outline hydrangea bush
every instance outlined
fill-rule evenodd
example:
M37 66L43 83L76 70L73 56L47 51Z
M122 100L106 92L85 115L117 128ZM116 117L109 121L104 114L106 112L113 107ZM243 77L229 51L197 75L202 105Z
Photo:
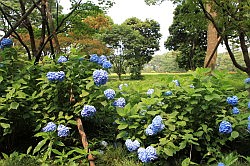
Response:
M248 93L243 89L239 90L232 87L224 87L222 80L227 77L219 73L214 73L215 76L206 76L207 69L198 69L193 75L193 82L186 82L180 79L173 81L170 78L167 85L154 87L154 95L149 98L147 94L147 89L142 88L140 93L138 94L137 86L129 85L132 89L123 91L120 95L127 98L127 102L124 108L117 108L117 112L119 116L115 122L119 131L117 138L125 140L133 138L137 138L141 142L143 147L151 146L157 149L157 159L150 161L157 163L164 163L164 160L171 156L180 155L185 155L188 157L182 162L191 161L199 163L202 159L210 164L221 157L221 152L225 145L236 140L243 139L249 134L246 129L248 128L247 116L248 114L247 97ZM135 154L142 162L149 162L146 157L145 151L142 151L139 156ZM193 156L191 160L187 151L191 153L197 153L200 155ZM193 85L190 89L190 83ZM239 114L239 109L242 112ZM135 99L140 98L140 100Z

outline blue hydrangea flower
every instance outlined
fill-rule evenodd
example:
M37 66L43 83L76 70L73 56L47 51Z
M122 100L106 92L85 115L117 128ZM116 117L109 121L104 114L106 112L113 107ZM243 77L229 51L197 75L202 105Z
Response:
M50 132L55 131L57 127L55 123L51 122L49 122L43 129L42 127L42 131L45 132Z
M65 77L65 73L62 71L58 71L60 72L48 72L46 75L46 76L49 81L63 81Z
M172 95L172 91L168 91L163 94L167 96L168 96Z
M57 62L60 63L67 62L68 60L65 56L61 56L59 57Z
M156 149L151 146L149 146L146 148L147 158L150 162L151 161L157 159L157 154Z
M225 166L224 163L220 162L219 161L218 166Z
M69 128L61 124L60 124L57 129L58 131L58 136L61 137L65 137L69 135L70 133Z
M250 109L250 102L248 102L248 109Z
M154 89L148 89L147 94L148 95L152 95L154 93Z
M126 103L125 99L121 97L119 98L118 99L114 101L113 105L117 107L121 107L121 108L125 107Z
M153 125L151 123L146 129L145 131L146 135L152 136L152 135L156 134L153 129Z
M144 163L145 163L149 162L147 158L147 154L146 149L142 148L139 148L137 151L139 160L140 160Z
M107 61L107 57L105 55L101 55L99 58L97 63L100 65L103 65L104 62Z
M99 59L99 56L96 54L92 54L90 57L90 62L98 63Z
M127 148L130 152L137 150L140 146L140 144L138 140L132 141L131 139L127 139L125 142L125 144Z
M180 82L177 80L173 80L172 82L173 82L177 85L175 86L180 86Z
M124 86L128 87L128 84L124 83L126 84L121 84L118 86L119 90L122 90L123 85Z
M13 41L11 39L7 38L3 38L0 43L2 49L4 49L6 47L11 47L13 45Z
M116 95L114 90L112 89L108 89L104 91L104 95L108 98L106 99L113 99L115 96Z
M93 73L93 78L96 85L98 86L106 84L106 83L108 79L108 75L107 71L101 69L99 70L95 70Z
M57 77L57 81L63 81L65 77L65 73L62 71L60 71L56 73Z
M154 135L163 130L165 126L162 122L162 119L160 115L157 115L152 121L152 123L147 127L145 131L146 135Z
M94 115L96 111L95 107L91 105L85 105L82 110L81 112L81 116L84 117L90 117Z
M237 96L233 96L231 97L227 97L227 103L233 106L237 105L238 103L238 97Z
M152 120L152 124L154 128L155 129L159 132L160 131L165 127L163 123L162 125L162 119L160 115L158 115Z
M248 121L250 121L250 115L248 118Z
M250 78L246 78L244 82L247 84L249 84L250 82Z
M240 112L238 108L237 107L233 107L232 112L234 114L239 114Z
M221 122L219 126L219 132L223 134L228 134L232 132L232 126L230 122L224 120L224 121Z
M112 66L111 62L106 60L106 61L103 62L102 67L106 69L108 69L112 68Z
M137 152L138 153L138 157L143 163L147 163L153 160L157 159L157 154L156 149L151 146L149 146L145 149L143 148L139 148Z

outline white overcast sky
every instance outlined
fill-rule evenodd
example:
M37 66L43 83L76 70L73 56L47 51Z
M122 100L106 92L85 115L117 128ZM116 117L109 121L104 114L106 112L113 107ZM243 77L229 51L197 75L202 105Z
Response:
M149 19L153 19L159 23L161 27L160 33L162 34L162 37L160 41L160 50L155 54L161 54L166 52L167 51L164 47L164 42L167 38L169 34L168 29L168 27L172 24L173 18L174 5L169 1L164 1L161 5L149 6L143 1L145 0L115 0L115 4L108 10L107 15L108 15L113 19L114 23L119 24L123 22L128 18L132 17L136 17L142 20L143 21L148 18ZM64 8L64 12L68 11L69 7L70 9L70 4L69 0L60 0L60 2Z

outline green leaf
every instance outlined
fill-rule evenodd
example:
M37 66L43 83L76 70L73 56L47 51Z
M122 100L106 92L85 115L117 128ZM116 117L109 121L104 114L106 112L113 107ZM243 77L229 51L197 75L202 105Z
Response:
M3 80L3 77L1 75L0 78L0 84Z
M186 158L186 159L182 161L182 166L189 166L190 164L190 158Z
M10 105L9 110L13 109L17 109L19 107L19 103L15 102L12 102Z
M128 124L120 124L118 127L119 130L122 130L128 127Z
M160 113L160 111L148 111L145 113L153 116L154 116Z
M122 117L126 116L127 112L126 109L122 108L117 108L117 111L118 115L122 116Z
M33 155L39 151L40 151L40 150L46 143L48 139L43 139L45 140L40 141L34 149L33 151Z
M10 124L4 123L0 123L0 126L3 128L10 128Z
M52 149L52 152L56 154L61 156L63 154L61 152L56 149Z
M125 137L127 134L127 132L125 131L123 131L119 133L116 138L117 139Z
M165 154L169 156L173 156L173 150L172 150L168 148L164 148L164 150L163 150Z
M240 135L239 134L237 131L234 131L231 133L231 137L235 139L236 138Z

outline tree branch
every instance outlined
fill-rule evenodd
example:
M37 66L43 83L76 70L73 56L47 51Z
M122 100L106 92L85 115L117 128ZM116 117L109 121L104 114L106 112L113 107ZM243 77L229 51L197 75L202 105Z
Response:
M2 39L7 37L10 36L10 35L13 31L14 30L21 24L23 20L25 20L30 13L35 9L36 4L38 4L42 1L40 0L39 0L36 2L37 3L33 5L21 18L17 21L15 25L13 25L13 29L11 28L1 39L2 41Z
M247 68L242 66L239 64L237 62L234 56L233 52L232 52L228 42L228 38L226 35L223 39L224 42L230 57L235 67L245 72L247 72Z

